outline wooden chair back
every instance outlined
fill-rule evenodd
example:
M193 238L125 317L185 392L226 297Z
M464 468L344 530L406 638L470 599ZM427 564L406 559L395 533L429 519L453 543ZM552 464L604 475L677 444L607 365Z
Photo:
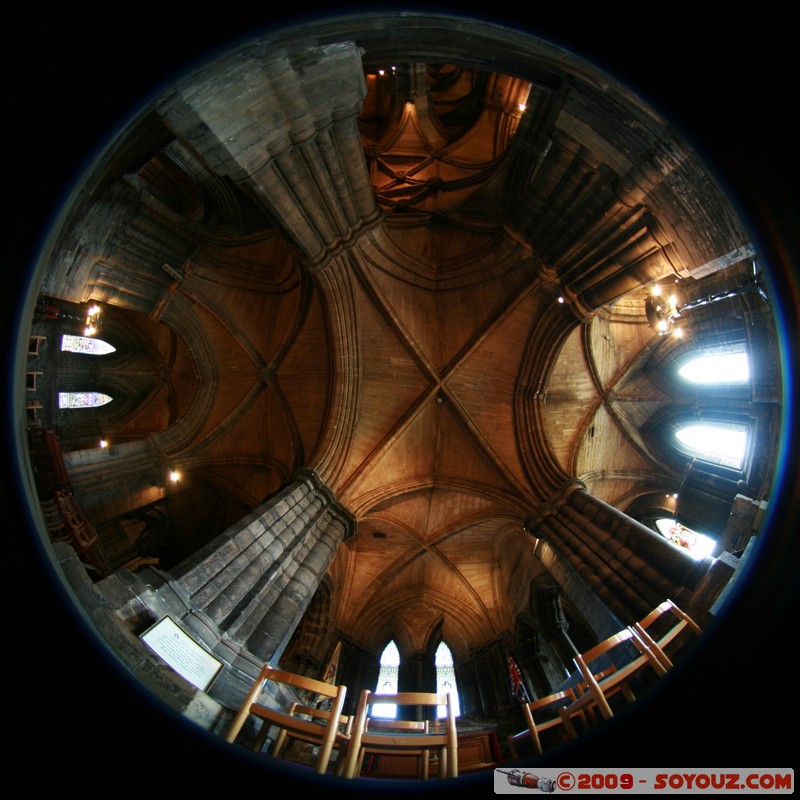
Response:
M685 638L681 635L689 631L698 637L703 631L692 618L678 607L673 601L668 599L657 606L644 617L633 625L635 630L657 656L663 665L668 669L672 667L673 663L667 652L674 653Z
M428 720L406 720L386 719L367 716L366 730L374 732L392 732L407 733L411 732L424 733L428 733L430 729L430 724Z
M277 757L287 737L299 739L319 746L314 768L317 773L323 774L327 771L333 749L342 747L349 739L348 727L350 719L342 713L346 690L345 685L335 685L275 668L264 666L253 683L225 736L227 742L234 742L248 717L254 715L262 720L262 734L256 737L257 747L262 743L266 731L272 726L278 728L278 736L272 750ZM309 710L304 714L298 713L298 708L304 707L296 701L285 711L262 704L258 700L267 681L291 687L297 693L306 692L331 699L330 711L306 706Z
M365 753L403 754L414 755L419 759L419 776L425 780L428 776L429 756L432 750L439 753L439 778L454 777L458 776L457 733L453 706L449 693L404 692L392 694L381 694L364 689L361 694L347 751L343 777L354 778L360 774ZM384 721L371 716L372 707L378 704L396 705L399 709L405 707L424 708L445 706L446 714L443 730L434 732L427 726L420 728L414 725L406 727L402 720L395 720L391 726L386 726Z
M309 736L304 730L290 730L286 728L280 728L271 750L271 754L276 757L283 757L293 742L299 741L317 745L319 738L318 731L314 730L314 735ZM297 702L292 702L286 713L291 716L319 721L325 724L332 724L331 711L315 706L304 705ZM338 724L340 735L334 740L333 751L340 750L344 740L349 740L352 731L353 717L349 715L340 714ZM254 743L254 750L261 750L270 726L264 723ZM342 762L337 762L337 767L341 768Z
M517 744L524 739L530 738L536 755L543 752L540 733L558 726L565 726L569 738L575 738L575 733L570 716L562 718L559 713L558 708L571 704L576 698L576 692L570 687L522 705L522 709L527 725L527 729L508 736L508 742L511 755L515 761L518 757Z
M642 672L652 670L659 678L666 673L667 669L652 650L632 627L627 627L604 640L583 653L575 656L574 661L582 675L587 690L568 706L559 710L559 714L564 717L565 713L572 718L580 710L590 710L596 706L603 718L608 719L614 716L607 699L621 690L629 701L636 698L628 683ZM594 662L604 657L609 658L611 652L615 653L613 660L621 665L608 674L603 674L608 667L598 670ZM628 655L631 648L633 655ZM596 675L603 676L598 679Z

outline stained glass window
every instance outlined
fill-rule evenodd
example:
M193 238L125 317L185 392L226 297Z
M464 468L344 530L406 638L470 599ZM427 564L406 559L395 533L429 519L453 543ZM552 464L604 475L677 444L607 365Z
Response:
M58 399L58 404L59 408L75 409L97 407L104 405L112 401L112 397L102 392L59 392Z
M713 539L690 529L670 517L656 520L656 526L661 534L674 543L684 548L696 559L701 559L712 554L715 543Z
M61 340L61 351L72 352L91 355L103 355L114 352L116 349L106 341L89 337L64 334Z
M459 716L460 710L452 652L443 640L438 647L435 656L435 661L437 680L437 693L450 693L455 716ZM437 711L437 718L443 718L446 714L445 706L438 706Z
M398 679L400 659L399 651L394 641L390 641L387 645L382 654L380 662L380 669L376 689L376 693L389 694L398 693ZM375 704L372 709L373 716L392 719L396 717L397 710L395 704Z

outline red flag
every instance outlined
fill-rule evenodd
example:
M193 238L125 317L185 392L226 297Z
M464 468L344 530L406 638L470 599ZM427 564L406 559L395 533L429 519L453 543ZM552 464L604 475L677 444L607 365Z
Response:
M341 648L341 641L339 641L336 646L325 670L321 678L324 683L334 684L336 680L338 669L338 664ZM327 698L316 694L316 707L322 709L329 710L331 706L332 702L331 698Z
M325 671L322 678L324 682L332 684L335 683L338 669L338 663L341 650L341 641L339 641L336 646Z
M520 703L526 703L530 702L530 697L523 683L520 671L510 653L508 656L508 665L512 694Z

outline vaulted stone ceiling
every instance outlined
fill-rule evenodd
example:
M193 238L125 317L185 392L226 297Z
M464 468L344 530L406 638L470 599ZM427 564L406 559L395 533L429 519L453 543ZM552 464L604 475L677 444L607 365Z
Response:
M780 299L797 308L790 271L797 202L792 176L785 99L790 96L790 26L779 26L768 12L711 22L697 17L693 9L652 8L649 15L594 6L557 22L544 6L530 9L529 28L610 62L619 74L635 77L662 110L685 122L728 176L761 230L778 286L789 288ZM174 69L181 71L202 49L253 25L253 8L207 14L207 31L198 31L202 15L162 4L149 15L139 3L134 13L99 14L85 7L20 9L17 23L9 27L9 108L16 109L10 181L17 198L5 211L10 230L9 282L25 291L28 278L22 267L41 246L45 218L60 204L79 163L152 87ZM89 764L94 781L129 773L145 742L150 752L164 752L179 769L160 771L159 781L185 793L191 784L206 792L212 783L229 792L232 784L261 780L240 764L213 769L215 752L188 736L184 742L158 712L151 715L140 697L87 640L67 608L71 601L52 588L52 573L35 568L41 555L35 546L16 547L28 529L24 521L10 527L16 576L13 597L25 603L26 623L40 623L49 653L67 655L59 661L59 702L71 731L47 756L51 769L32 773L27 767L30 743L41 739L39 718L23 718L11 751L28 784L61 782L77 763ZM675 709L697 699L690 716L708 707L705 681L715 681L715 698L741 692L740 675L762 675L764 653L783 622L786 599L797 597L791 559L781 557L780 542L789 543L795 525L787 524L773 531L763 570L745 587L735 620L716 635L681 686L682 695L666 694L667 714L651 703L639 727L635 721L591 742L589 760L626 753L629 763L651 764L654 732L667 730ZM560 398L564 418L548 413L547 438L559 469L599 484L592 489L608 499L627 495L621 483L602 485L607 464L591 429L600 421L621 431L621 393L642 386L640 372L626 373L624 354L600 373L580 370L574 383L570 364L608 346L604 325L621 330L624 312L634 321L641 307L635 293L568 333L548 385L547 409ZM116 309L109 322L118 319L132 337L140 325L151 342L146 369L176 400L139 409L142 431L162 431L184 412L196 381L213 379L212 372L197 370L197 353L189 354L184 338L145 318ZM216 248L217 270L224 265L228 287L258 281L287 295L300 274L281 236L266 226L258 204L241 203L245 231L269 234L270 242L253 240L250 260L242 244L232 260L229 248ZM657 739L662 762L677 763L686 752L738 752L746 725L761 713L753 707L716 704L716 711L699 725L671 727L676 735ZM239 468L225 453L203 465L205 494L226 494L236 509L257 501L287 469L281 462L241 459ZM778 762L788 740L770 734L751 740L748 752ZM38 651L19 668L52 687L54 661ZM455 59L431 54L428 37L414 41L415 63L435 62L434 75ZM319 365L318 386L330 382L330 365L312 343L302 357ZM547 243L548 227L561 213L539 202L539 247ZM111 713L126 721L111 736L98 737L97 723ZM622 442L629 445L648 405L638 402ZM315 440L314 425L279 435L298 443ZM260 396L274 392L275 376L260 364ZM514 75L510 50L495 57L496 72ZM798 510L796 497L775 498L788 520ZM472 37L464 43L461 62L477 68ZM222 211L205 221L223 234L231 219ZM388 48L378 47L368 71L390 62ZM235 308L263 322L261 302ZM366 149L378 139L375 122L362 129ZM324 309L317 294L304 295L312 316ZM514 571L514 552L500 549L509 575ZM651 383L637 397L653 402ZM195 188L184 184L190 206ZM311 407L318 400L296 391ZM285 314L288 301L271 309ZM545 260L556 264L551 247ZM259 472L263 483L248 483ZM205 230L209 254L213 237ZM251 441L239 431L239 443ZM269 337L266 324L258 337Z
M91 201L125 220L137 202L172 228L146 230L140 222L98 233L89 214L75 235L110 241L149 236L182 260L164 264L168 285L152 322L119 294L112 269L69 238L43 279L43 294L106 303L109 335L117 328L140 333L160 378L142 402L105 432L116 444L151 436L168 464L181 470L182 484L167 500L184 557L282 487L300 466L314 468L358 521L358 534L343 545L331 566L332 626L357 641L378 649L389 630L418 650L438 625L458 655L506 630L522 602L514 583L519 565L540 573L523 520L574 477L602 499L623 506L643 493L671 488L680 480L644 442L637 429L665 405L678 401L643 372L647 357L660 343L644 316L645 285L680 280L684 291L718 269L736 286L751 268L753 246L725 197L670 126L622 86L558 49L506 32L426 16L387 33L379 24L344 37L332 22L283 39L277 56L264 61L258 41L178 82L125 136L93 182ZM76 480L76 496L91 520L108 515L108 498ZM325 129L312 144L309 130ZM269 115L275 101L286 110Z

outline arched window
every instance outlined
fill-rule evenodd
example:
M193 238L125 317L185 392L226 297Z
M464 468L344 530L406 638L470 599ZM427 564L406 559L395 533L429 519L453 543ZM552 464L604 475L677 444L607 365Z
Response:
M442 640L437 649L435 655L435 662L437 682L437 693L450 693L455 716L460 716L460 706L457 689L453 658L449 647ZM445 706L438 706L437 711L437 718L443 718L446 714Z
M376 689L376 693L387 694L398 693L398 679L400 660L399 651L394 641L390 641L385 648L380 658L380 669ZM374 704L372 712L374 716L392 719L396 718L396 704Z
M693 558L699 560L711 555L715 544L713 539L688 528L672 518L660 518L654 522L660 533L672 542L686 549Z
M708 385L712 384L745 383L749 381L749 361L748 356L743 347L736 349L727 348L723 351L706 351L685 362L678 370L679 375L686 380L695 383Z
M104 355L117 351L114 347L104 340L91 338L83 336L64 334L61 340L61 350L67 352L73 352L91 355Z
M97 407L107 404L112 401L112 397L106 394L98 392L85 391L83 392L59 392L58 397L58 408L77 409Z
M675 433L677 447L686 454L698 459L734 469L742 469L747 445L748 427L742 424L716 422L712 423L694 423L678 428Z

